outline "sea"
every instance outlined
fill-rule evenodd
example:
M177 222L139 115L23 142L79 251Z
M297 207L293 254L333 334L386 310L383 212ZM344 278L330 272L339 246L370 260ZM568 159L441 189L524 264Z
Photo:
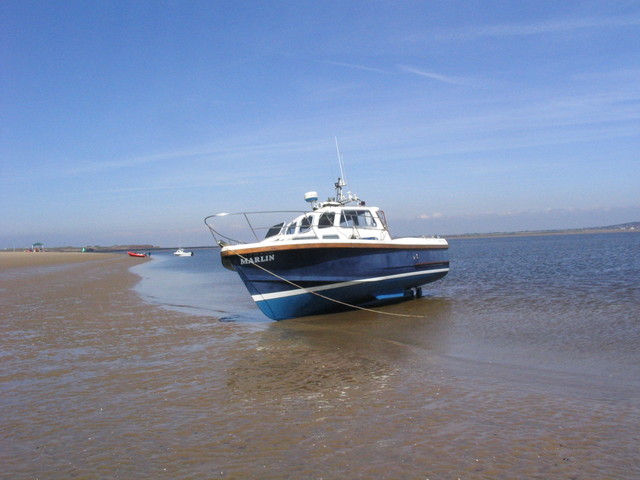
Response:
M149 261L124 257L64 266L65 274L40 272L38 278L49 278L49 292L27 283L12 290L12 304L4 304L0 346L0 479L273 479L482 480L507 479L638 480L640 470L640 233L604 233L592 234L450 239L451 271L443 280L424 286L422 298L377 307L375 311L354 310L274 322L261 314L236 274L221 267L218 248L195 249L193 257L174 257L171 251L153 253ZM139 277L121 278L124 262Z
M451 270L444 280L425 286L423 298L379 309L377 317L389 329L390 339L415 343L435 354L461 360L540 368L575 374L594 374L640 381L640 235L633 233L601 234L518 236L450 239ZM176 257L169 251L152 254L153 261L131 269L142 278L135 289L146 301L175 311L215 318L221 322L234 322L268 330L275 323L263 315L253 302L237 274L222 267L218 248L196 250L194 257ZM284 325L302 323L333 324L336 315L286 321ZM416 316L407 329L394 327L394 313ZM354 311L339 314L339 323L351 328L350 321L361 319L363 312Z

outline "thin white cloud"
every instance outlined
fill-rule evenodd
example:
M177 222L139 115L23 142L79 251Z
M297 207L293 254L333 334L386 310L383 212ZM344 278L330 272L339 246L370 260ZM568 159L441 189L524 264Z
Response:
M429 71L423 70L416 67L405 65L397 65L397 68L403 73L407 73L417 75L453 85L466 85L470 83L465 79L443 75ZM365 71L386 74L390 74L393 73L379 68L347 63L330 61L322 61L321 63L338 66Z
M415 67L404 65L398 65L398 68L403 72L417 75L441 82L449 84L458 85L465 85L469 83L465 80L457 77L447 76L439 74L429 71L422 70Z
M445 216L441 213L435 212L437 213L427 214L422 214L418 216L418 218L423 219L435 219L442 218Z
M361 70L373 72L385 74L390 73L380 68L365 66L366 65L351 64L342 62L328 61L321 61L320 63L331 65L344 67L352 69L356 69Z
M189 159L205 159L223 161L228 161L250 157L258 157L279 154L283 152L299 152L303 154L314 146L307 143L297 142L289 142L250 144L239 142L235 144L230 142L224 145L216 144L205 144L146 155L115 160L98 162L94 161L88 161L78 166L74 166L71 171L65 174L77 174L96 173L122 169L129 169L146 165L185 161Z
M440 31L435 33L436 39L447 40L455 39L462 40L471 40L480 38L536 35L571 31L580 29L595 28L607 28L640 26L640 15L630 16L600 17L571 18L524 24L511 24L468 27Z
M207 153L206 151L190 150L185 150L181 151L177 150L168 152L154 154L108 161L88 161L72 169L69 173L74 174L96 173L120 169L128 169L150 164L171 160L184 160L185 158L202 155Z

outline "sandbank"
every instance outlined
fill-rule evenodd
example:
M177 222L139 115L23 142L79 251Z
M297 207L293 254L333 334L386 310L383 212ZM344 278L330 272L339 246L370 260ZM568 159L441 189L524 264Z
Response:
M148 307L132 289L139 277L130 271L130 267L149 260L145 258L133 258L123 254L105 253L51 252L0 252L0 288L6 301L0 312L6 314L7 318L20 317L19 311L12 312L12 308L22 305L31 309L41 301L56 306L63 299L75 298L81 295L82 299L60 308L58 312L61 315L76 314L77 305L95 305L92 311L110 304L109 296L116 295L123 298L133 307L144 309ZM64 269L50 268L63 265Z
M121 257L121 254L105 253L100 253L60 252L0 252L0 270L33 266L43 266L91 261L117 257Z

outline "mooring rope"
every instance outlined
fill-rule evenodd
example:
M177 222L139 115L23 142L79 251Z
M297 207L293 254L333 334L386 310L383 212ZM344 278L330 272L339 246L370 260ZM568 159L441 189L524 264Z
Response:
M239 257L245 260L250 264L260 269L286 283L294 287L324 299L347 307L379 314L391 316L413 318L426 318L426 316L420 315L405 314L381 311L347 303L324 295L308 289L289 280L273 272L262 266L250 261L249 259L227 245L225 247Z

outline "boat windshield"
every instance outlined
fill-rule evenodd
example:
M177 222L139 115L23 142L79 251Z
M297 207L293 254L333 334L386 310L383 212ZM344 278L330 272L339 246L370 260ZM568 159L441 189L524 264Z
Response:
M353 227L364 228L377 228L376 222L372 214L369 210L346 210L342 212L340 220L340 226L349 228Z

